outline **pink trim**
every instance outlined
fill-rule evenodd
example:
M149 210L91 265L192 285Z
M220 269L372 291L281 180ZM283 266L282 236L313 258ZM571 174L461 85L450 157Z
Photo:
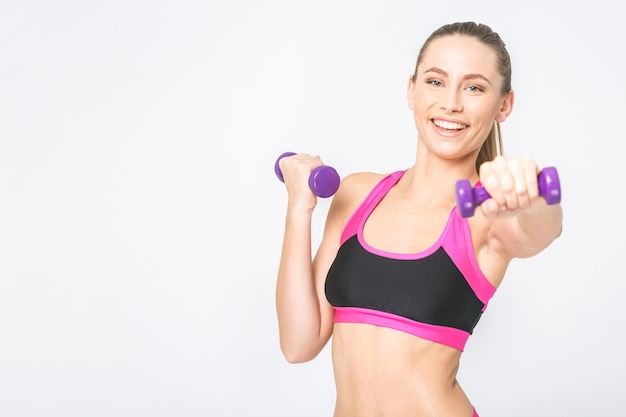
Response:
M416 322L407 318L388 313L369 309L350 307L335 307L334 323L361 323L390 328L397 330L438 343L446 345L461 351L463 351L470 334L469 333L459 329Z
M467 219L462 218L458 213L456 206L449 221L449 226L444 234L451 230L457 231L454 239L450 239L442 238L443 242L442 246L465 277L467 281L477 296L485 305L483 311L485 310L489 301L496 292L496 288L490 283L481 270L474 253L471 232Z
M427 257L443 246L443 241L448 232L451 223L449 218L442 233L440 235L438 239L428 248L423 251L415 253L406 253L390 252L378 249L369 245L366 241L363 234L364 227L369 215L363 218L357 232L357 236L361 245L369 252L381 256L393 259L402 260L415 260ZM449 215L452 216L452 211Z
M363 230L368 217L387 193L401 178L405 171L397 171L389 175L379 182L348 219L341 234L341 244L356 234L361 245L368 251L376 255L393 259L408 260L413 260L427 257L442 247L462 273L478 298L484 303L483 312L497 289L487 279L479 268L473 249L473 243L468 221L460 216L456 207L451 211L444 229L435 243L430 248L418 253L397 253L380 250L369 245L363 237ZM361 323L390 328L397 330L463 351L470 334L460 329L417 322L407 318L384 312L369 309L353 307L335 307L334 323Z
M478 265L473 249L473 243L468 221L460 216L456 207L451 211L444 229L438 239L426 250L416 253L398 253L381 250L369 245L363 235L364 226L372 212L389 191L402 177L406 171L395 171L383 179L376 185L347 221L341 236L342 245L347 239L356 234L361 245L368 251L376 255L398 260L414 260L423 258L435 252L439 247L443 247L465 277L467 281L478 297L485 305L484 309L497 290L483 274ZM449 239L448 233L454 233L459 236Z
M346 240L355 235L365 221L361 219L366 219L376 206L388 192L390 188L392 188L403 175L405 171L398 171L388 175L380 181L372 190L364 200L357 208L348 219L344 227L341 237L340 244L343 244Z

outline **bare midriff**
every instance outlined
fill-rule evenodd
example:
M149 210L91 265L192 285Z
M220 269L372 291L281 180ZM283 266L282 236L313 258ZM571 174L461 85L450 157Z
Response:
M456 349L395 330L366 324L335 323L332 341L332 353L337 394L337 398L334 417L473 417L473 408L469 400L457 382L456 377L462 352Z

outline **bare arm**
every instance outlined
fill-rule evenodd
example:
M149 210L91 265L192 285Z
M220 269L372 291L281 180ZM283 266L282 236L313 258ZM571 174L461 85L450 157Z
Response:
M342 187L333 198L329 212L321 244L314 259L312 259L311 234L311 219L316 200L315 196L302 184L313 167L319 165L319 161L302 156L292 159L281 165L289 195L283 244L278 274L276 292L276 302L281 348L286 359L292 363L304 362L315 358L326 344L332 333L333 310L325 298L324 289L325 277L338 249L342 223L341 216Z
M535 206L519 214L511 220L504 222L500 228L495 231L494 235L499 239L502 244L502 249L512 258L525 258L533 256L539 253L547 247L561 234L562 226L562 209L560 205L549 206L544 201L537 201Z
M537 178L538 168L532 160L525 159L519 160L509 160L499 156L494 161L481 165L481 178L493 199L486 201L481 207L486 217L503 219L492 222L491 234L499 243L500 248L509 258L522 258L536 255L549 245L561 234L563 213L561 205L548 205L543 198L539 196Z

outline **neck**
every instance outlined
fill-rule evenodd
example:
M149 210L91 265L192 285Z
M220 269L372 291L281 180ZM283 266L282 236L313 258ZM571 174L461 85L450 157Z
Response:
M407 170L402 179L398 184L399 188L405 193L414 197L422 201L437 205L455 203L455 186L457 181L461 179L468 179L474 184L478 179L478 174L475 168L475 160L471 157L464 160L447 160L439 158L420 158L418 157L415 164Z

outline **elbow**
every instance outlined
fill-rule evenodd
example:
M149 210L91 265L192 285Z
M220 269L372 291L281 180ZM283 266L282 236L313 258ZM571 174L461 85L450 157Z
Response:
M303 355L283 353L283 355L286 360L289 364L300 364L305 363L311 360L313 358L309 358Z
M288 363L293 364L299 364L307 362L312 360L316 357L319 352L314 349L313 348L296 344L292 344L281 342L281 350L284 357Z
M299 364L308 362L315 358L318 355L299 349L287 349L283 347L281 350L286 361L290 364Z

